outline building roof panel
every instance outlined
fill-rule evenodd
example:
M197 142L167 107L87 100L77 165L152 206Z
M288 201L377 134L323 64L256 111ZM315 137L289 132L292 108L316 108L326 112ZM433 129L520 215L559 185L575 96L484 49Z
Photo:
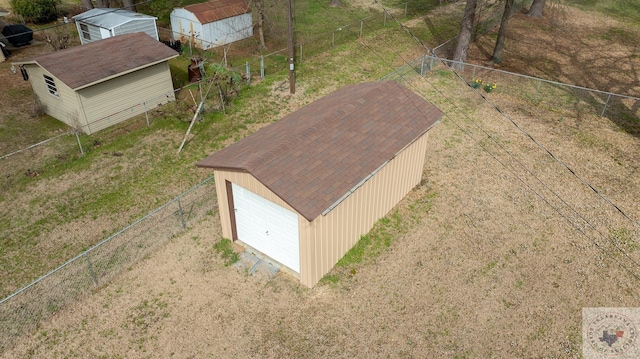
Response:
M228 18L252 12L249 6L244 0L212 0L208 2L185 6L184 9L194 14L201 24L205 24Z
M197 166L218 169L234 168L247 171L311 222L366 178L420 137L440 120L442 112L423 98L396 82L388 81L346 86L267 126L253 134L221 150L198 162ZM413 109L405 115L398 115L406 108Z
M137 32L108 38L87 44L53 52L17 62L15 64L22 64L35 63L50 73L69 87L76 90L150 65L171 59L178 56L177 52L146 34L142 32Z

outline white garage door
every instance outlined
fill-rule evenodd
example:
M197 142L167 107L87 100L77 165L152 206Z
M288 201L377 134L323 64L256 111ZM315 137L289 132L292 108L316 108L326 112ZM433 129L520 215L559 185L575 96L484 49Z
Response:
M238 239L265 255L273 259L298 273L300 272L299 251L298 217L295 213L280 206L235 184L232 184L234 206Z

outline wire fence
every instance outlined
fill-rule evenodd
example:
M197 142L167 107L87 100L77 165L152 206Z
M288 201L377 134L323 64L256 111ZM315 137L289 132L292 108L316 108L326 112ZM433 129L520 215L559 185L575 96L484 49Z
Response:
M48 166L84 155L85 151L92 148L94 139L89 136L79 134L71 127L68 132L51 137L25 147L0 155L0 171L10 180L18 176L36 176ZM225 46L221 46L205 51L192 46L188 43L181 43L181 51L185 56L200 58L204 64L220 64L243 76L248 84L252 78L263 78L270 74L281 73L288 68L287 48L273 51L266 54L251 56L246 60L239 60L228 55L229 48L252 48L257 40L253 37ZM386 27L394 26L393 19L385 13L380 13L361 19L343 24L328 32L312 36L305 36L306 40L295 43L296 54L295 62L301 64L305 59L342 45ZM208 92L202 85L207 84L213 74L203 71L195 81L184 83L185 79L177 81L181 87L175 90L173 94L175 98L172 109L174 116L190 120L199 102L204 99L206 111L223 111L223 103L217 91ZM155 114L163 111L170 93L156 98L152 98L128 108L91 122L85 126L93 132L97 129L105 129L109 123L118 123L110 129L116 132L120 129L128 133L130 127L151 126L156 118ZM176 42L176 34L169 29L158 28L160 40ZM188 72L190 68L186 64L184 69L172 68L173 72ZM397 16L407 16L407 6Z
M147 255L151 253L173 237L184 231L192 225L213 214L217 208L213 178L212 176L137 221L117 232L23 288L0 301L0 354L11 346L18 337L36 328L38 324L50 317L63 308L108 282L120 273L134 265Z
M470 86L475 87L489 96L491 92L504 94L505 96L490 98L498 107L506 101L511 101L516 98L537 103L543 103L550 108L563 109L563 111L572 111L578 116L589 113L607 117L614 122L623 130L632 134L640 134L640 98L576 86L496 69L473 64L454 61L431 55L424 55L397 69L385 76L383 80L405 81L417 76L423 76L440 71L448 71L455 68L458 75L462 77Z
M198 57L210 62L222 64L246 75L249 80L253 77L264 78L267 74L282 73L284 69L288 69L288 47L275 50L266 50L267 53L245 56L241 59L229 57L230 48L241 49L237 52L253 52L256 46L257 41L255 33L252 37L229 44L217 46L204 51L196 46L194 41L181 41L182 53L191 57ZM380 12L361 19L339 24L332 30L318 34L308 34L299 36L294 45L295 52L294 63L301 64L306 57L312 57L328 50L351 42L357 39L387 27L397 26L393 18L386 12ZM158 27L158 33L161 41L172 42L178 41L184 36L169 29ZM397 17L408 17L407 3L403 3L404 10L397 11ZM207 47L213 43L204 39L197 40Z

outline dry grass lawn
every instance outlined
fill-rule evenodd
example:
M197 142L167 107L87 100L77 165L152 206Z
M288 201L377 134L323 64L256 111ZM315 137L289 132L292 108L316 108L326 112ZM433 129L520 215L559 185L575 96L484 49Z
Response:
M506 80L484 100L449 72L441 69L422 79L409 80L407 87L422 94L446 112L442 122L429 133L430 144L422 181L392 212L389 227L397 234L391 246L377 257L349 267L333 269L338 283L324 282L309 290L282 272L269 279L226 266L212 247L221 237L217 218L199 224L129 271L71 307L65 308L3 355L8 358L131 358L304 357L501 358L581 358L583 307L639 307L640 261L638 224L628 220L640 218L639 138L620 129L615 118L599 117L599 113L547 106L544 100L533 104L513 95ZM603 90L632 89L637 85L613 59L600 69L618 80ZM517 60L528 47L519 50L512 41L503 68L525 69L534 61ZM558 35L553 44L583 54L580 41L586 34L566 31L563 43ZM580 21L588 18L590 24L606 23L595 15L566 10L577 16L566 16L563 26L587 29ZM279 96L275 88L272 96L284 106L301 106L310 99L303 92L291 98ZM579 72L567 61L557 66L564 71L556 79L587 85L572 77ZM541 20L526 31L534 36L552 24ZM616 43L612 57L638 50ZM628 65L637 68L637 57L628 55ZM480 49L472 55L481 62ZM560 54L544 48L540 53ZM584 184L591 183L598 193ZM501 116L494 104L507 116Z

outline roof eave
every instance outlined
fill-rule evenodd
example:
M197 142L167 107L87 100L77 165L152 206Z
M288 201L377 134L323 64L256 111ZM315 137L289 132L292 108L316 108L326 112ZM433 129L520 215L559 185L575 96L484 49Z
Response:
M130 69L98 80L92 82L78 87L72 88L72 90L77 91L109 80L118 77L134 72L138 70L152 66L169 60L175 58L180 55L176 53L176 54L166 58L162 59Z

